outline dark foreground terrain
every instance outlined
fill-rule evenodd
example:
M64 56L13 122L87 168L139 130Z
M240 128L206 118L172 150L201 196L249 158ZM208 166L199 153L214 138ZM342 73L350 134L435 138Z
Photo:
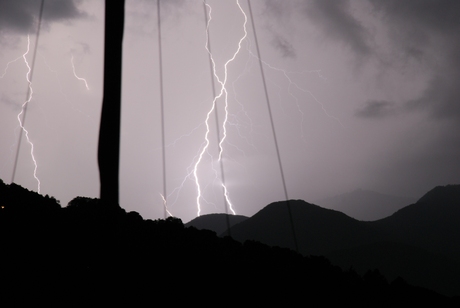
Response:
M231 236L241 242L248 240L258 241L268 245L295 249L291 224L294 228L299 252L305 256L314 255L326 256L335 265L339 265L344 271L351 267L361 275L376 268L390 281L402 276L410 284L427 288L448 296L460 296L460 184L434 187L414 203L404 207L388 217L374 221L359 221L340 212L328 209L300 200L289 200L293 219L291 223L286 202L276 202L267 206L251 217L231 227Z
M167 305L200 303L249 305L279 304L293 306L336 304L353 304L357 306L385 306L427 304L442 306L459 306L459 299L440 295L430 290L411 286L399 277L389 283L377 270L368 271L362 277L352 270L344 270L332 265L325 257L303 256L286 248L273 248L255 241L238 242L228 237L219 238L215 232L184 227L180 219L170 218L163 220L145 220L136 212L126 212L117 206L104 205L96 199L78 197L62 208L54 198L41 196L14 184L7 185L0 181L0 228L1 242L0 263L1 281L0 298L3 304L12 303L16 306L45 304L49 306L98 306L102 305L135 306L142 303Z

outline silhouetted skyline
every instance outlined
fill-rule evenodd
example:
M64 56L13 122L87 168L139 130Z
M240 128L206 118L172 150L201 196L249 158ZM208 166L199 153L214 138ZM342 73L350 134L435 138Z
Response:
M234 221L235 238L218 236L213 231L184 226L180 219L171 217L165 220L143 219L139 213L105 205L97 198L76 197L64 208L53 197L41 195L15 184L7 185L0 180L0 230L4 252L0 256L0 269L6 282L1 289L2 298L15 297L17 303L45 301L51 303L86 305L95 301L119 302L121 298L152 302L152 288L163 295L198 293L203 289L215 294L222 288L235 290L227 297L226 302L241 302L241 294L249 290L244 302L266 303L280 300L294 304L306 300L320 300L332 303L351 303L367 306L399 304L403 301L441 306L459 304L459 215L460 185L433 188L413 205L407 206L390 217L374 222L359 222L343 214L298 200L291 200L292 212L302 255L282 246L290 246L291 239L285 202L271 203L251 218ZM194 220L197 225L203 222L215 229L214 223L225 225L225 214L203 216ZM185 280L194 283L176 283ZM230 275L239 279L226 279ZM17 296L25 292L30 296Z

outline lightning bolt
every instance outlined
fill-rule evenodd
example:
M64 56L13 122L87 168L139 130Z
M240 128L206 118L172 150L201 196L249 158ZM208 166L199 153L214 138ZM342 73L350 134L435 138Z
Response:
M56 81L59 86L59 90L60 94L64 97L65 100L70 106L74 111L79 113L94 122L94 118L90 115L86 113L82 110L76 107L75 105L64 92L63 89L60 76L58 71L53 69L50 65L47 60L43 55L39 53L43 60L43 62L50 72L51 72L55 75ZM75 69L73 65L72 66L75 76ZM71 64L73 61L71 57L71 59ZM87 84L86 81L85 79L85 84ZM89 90L89 87L86 88ZM78 79L77 75L76 78Z
M324 114L328 117L337 121L343 128L344 126L340 120L336 117L330 114L327 110L322 102L309 90L301 87L295 82L291 79L290 75L295 74L316 73L321 79L327 79L321 75L321 70L314 70L298 72L293 72L289 71L279 68L275 67L263 60L260 60L263 64L272 70L276 71L281 72L288 81L289 84L288 89L288 94L295 99L297 107L302 116L302 122L304 118L304 114L300 107L297 97L293 94L292 89L293 87L300 91L309 95L321 108ZM249 50L250 55L259 60L257 56Z
M4 77L7 73L9 66L13 63L17 61L23 57L24 56L19 56L19 57L13 60L8 62L6 66L2 75L0 75L0 78L4 78Z
M166 198L163 196L164 195L160 193L160 195L163 201L163 205L165 210L169 216L173 217L175 215L171 215L173 214L168 210Z
M206 21L206 40L205 49L209 56L211 67L211 75L219 88L217 92L213 89L213 99L204 121L189 133L178 138L166 147L173 146L183 138L188 137L197 131L201 126L205 126L205 132L201 146L186 170L186 174L179 186L167 195L168 205L175 205L179 194L187 180L193 180L197 193L196 197L197 217L202 213L202 204L214 204L205 199L204 193L210 184L204 184L201 172L207 154L211 159L211 167L214 177L213 184L218 183L222 186L224 199L231 213L236 214L229 196L229 192L225 184L223 168L221 164L221 179L213 158L209 150L211 144L210 135L211 131L210 122L212 114L215 113L218 139L218 162L222 163L225 141L225 150L229 147L233 147L244 155L244 151L235 144L226 140L229 126L234 126L240 138L244 139L250 147L257 148L250 137L241 132L241 125L249 127L251 132L255 134L254 125L243 103L238 98L236 86L240 78L250 72L252 60L260 58L251 51L250 41L247 41L247 59L246 66L242 73L236 78L229 78L228 69L232 63L241 53L242 45L248 35L246 27L248 21L248 17L242 8L238 0L236 0L236 4L244 18L244 34L240 38L235 52L222 65L217 66L210 45L209 39L212 20L212 7L203 0L205 13L208 17ZM280 75L286 80L287 85L279 86L273 82L279 89L285 88L288 96L292 98L301 117L300 126L301 138L305 143L304 130L305 113L302 109L302 104L299 94L304 93L310 98L312 102L318 104L325 115L336 121L343 127L339 119L330 114L324 104L309 90L297 80L296 75L314 74L326 81L320 70L292 71L276 67L265 61L260 60L263 66ZM229 114L229 95L240 107L236 114ZM224 118L220 124L217 117L217 103L224 104ZM222 139L219 138L219 128L222 128ZM166 205L165 199L162 195L164 205Z
M79 77L76 73L74 62L74 58L72 54L71 56L71 63L73 71L74 76L79 80L83 82L84 82L85 86L87 90L91 90L90 89L86 80L86 79Z
M28 69L26 76L26 78L28 85L28 95L25 102L21 105L21 112L17 116L18 121L20 127L24 133L27 141L31 148L30 153L34 166L33 176L37 182L37 190L40 194L40 187L41 183L37 175L38 165L34 153L34 145L29 136L29 132L24 125L26 114L26 109L33 96L33 92L32 83L30 79L31 71L32 71L31 67L28 62L26 57L30 50L30 37L28 34L27 40L28 38L27 50L22 56L23 59ZM13 177L14 180L14 174Z
M224 97L224 110L225 114L223 124L222 122L223 132L223 136L219 144L219 152L218 161L222 160L223 148L223 143L227 136L228 108L228 92L226 88L228 75L228 65L235 60L241 49L242 42L244 41L247 36L246 23L247 25L247 17L238 0L236 0L236 4L243 15L245 20L243 25L244 35L240 38L237 49L231 58L226 61L223 67L224 69L224 75L222 79L218 76L216 69L216 64L208 45L209 37L209 28L212 18L212 7L206 3L205 4L209 11L209 17L206 29L206 41L205 48L208 53L212 63L213 75L220 85L221 87L219 94L215 96L212 102L212 105L207 114L205 119L206 131L204 138L204 146L203 146L193 169L193 174L197 190L197 195L196 199L197 207L197 216L200 216L201 212L201 206L202 192L198 174L199 165L201 164L204 155L208 150L210 142L209 138L210 128L209 120L212 113L215 112L217 101L219 98ZM228 191L224 184L222 184L226 201L229 202ZM232 207L230 206L233 213L235 213Z
M222 186L224 190L224 194L226 201L229 206L229 208L233 214L234 215L236 215L236 213L233 208L232 204L229 198L227 188L223 183Z

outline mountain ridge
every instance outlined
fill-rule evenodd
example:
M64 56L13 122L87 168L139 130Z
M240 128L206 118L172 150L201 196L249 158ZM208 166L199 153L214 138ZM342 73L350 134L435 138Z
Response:
M354 264L358 267L376 265L380 266L387 265L385 269L393 278L396 269L401 270L400 275L407 275L412 283L435 289L446 294L460 295L460 235L460 185L438 186L428 192L415 203L409 205L384 218L374 221L359 221L335 210L328 209L300 200L289 200L295 234L293 234L288 213L287 202L275 202L268 205L253 216L231 228L231 235L239 241L254 240L270 245L295 249L295 238L300 252L305 255L324 255L330 257L336 264L350 268ZM447 270L429 271L424 270L432 266L433 260L452 265L452 270L459 276L452 278ZM364 251L374 259L362 260L359 251ZM419 273L430 272L431 279L421 279ZM402 262L407 262L412 266L406 270L401 266Z
M243 221L247 219L248 217L241 215L232 215L220 213L213 213L211 214L207 214L199 216L186 223L184 227L194 227L200 230L205 229L213 231L218 235L224 233L227 229L227 223L229 223L230 227ZM228 216L228 222L226 221Z
M5 185L0 179L0 227L3 251L0 255L0 268L5 285L0 288L0 295L15 298L17 304L40 300L63 306L75 305L84 306L94 302L94 295L104 303L120 303L120 296L131 302L135 299L152 300L152 289L170 297L182 292L191 296L204 289L215 294L223 289L235 287L234 280L226 279L229 273L242 279L238 287L249 292L242 297L229 297L229 301L241 304L241 298L252 304L270 304L296 305L307 297L327 303L338 304L350 303L356 306L394 305L402 301L435 305L458 304L460 298L448 298L424 287L409 285L400 277L389 283L375 268L361 276L349 268L344 270L332 265L324 256L303 256L289 249L271 247L255 241L246 241L242 244L229 237L218 238L214 232L192 228L185 228L180 219L171 217L165 220L144 220L137 212L127 212L121 208L107 207L97 199L76 197L63 209L54 198L40 195L16 185ZM366 225L344 214L301 201L290 203L295 223L307 221L309 225L331 228L336 224L345 221L347 226L371 229ZM267 207L276 214L283 212L278 218L288 218L286 202ZM348 234L343 234L337 228L330 231L336 234L335 240L353 235L353 230ZM295 218L305 209L309 210L308 220ZM319 218L324 216L335 218L325 224ZM180 284L184 277L193 283Z
M350 247L374 241L378 239L382 239L379 234L367 226L341 212L329 209L325 209L317 205L311 204L302 200L289 200L289 205L291 209L294 227L296 234L299 251L303 254L312 254L321 255L328 251L337 249L337 247L343 248ZM247 239L256 240L274 246L286 247L291 249L295 249L295 244L292 233L291 222L288 211L287 202L278 201L270 204L248 219L231 228L231 233L234 238L240 241L249 240Z

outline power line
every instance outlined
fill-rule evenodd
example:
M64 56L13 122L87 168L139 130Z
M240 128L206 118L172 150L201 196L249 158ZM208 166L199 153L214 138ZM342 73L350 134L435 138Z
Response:
M271 123L272 133L275 145L278 163L284 191L285 198L287 203L288 213L292 231L295 248L297 252L299 252L296 234L294 226L291 208L288 196L287 188L283 169L280 152L278 144L270 103L265 76L264 70L257 37L251 5L250 0L248 0L248 4L254 36L255 44L257 52L261 74L265 95L270 122Z
M164 218L167 219L167 201L166 165L165 142L165 134L164 105L163 82L162 54L161 21L160 0L157 0L157 9L158 31L158 41L159 63L160 92L161 125L162 147L162 157L163 179L163 186Z

